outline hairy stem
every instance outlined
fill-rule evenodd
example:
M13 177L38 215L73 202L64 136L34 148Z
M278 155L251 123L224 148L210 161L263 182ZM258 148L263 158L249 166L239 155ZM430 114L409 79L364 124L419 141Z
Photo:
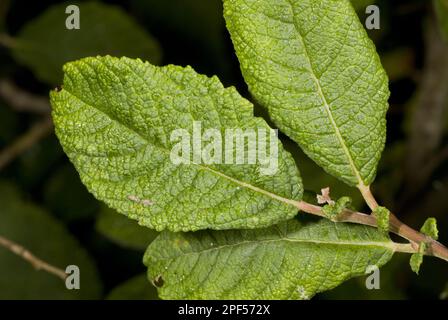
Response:
M426 254L437 257L446 261L448 261L448 249L444 246L435 240L411 228L399 220L393 215L391 213L389 224L389 231L411 242L410 245L404 246L397 246L397 251L401 252L412 253L418 252L418 244L422 242L428 243L428 249ZM375 216L367 214L346 209L337 218L336 222L344 222L353 223L375 227L377 226L377 224ZM327 216L322 212L322 207L318 206L302 201L296 203L297 208L307 213L323 217Z
M390 231L411 242L416 251L418 250L419 244L423 242L428 243L427 255L431 255L442 259L448 262L448 249L440 243L424 234L413 229L399 220L391 211L389 220L390 227ZM364 188L359 188L366 202L372 211L379 206L369 187L368 186ZM372 215L368 215L371 217L376 221L375 217Z
M361 193L364 199L371 210L373 211L379 206L375 198L371 192L370 187L371 186L359 185L357 186Z
M64 281L67 277L67 275L63 270L51 265L48 263L40 259L34 255L32 253L22 246L0 235L0 245L7 249L13 253L19 256L28 262L37 270L43 270L60 278Z

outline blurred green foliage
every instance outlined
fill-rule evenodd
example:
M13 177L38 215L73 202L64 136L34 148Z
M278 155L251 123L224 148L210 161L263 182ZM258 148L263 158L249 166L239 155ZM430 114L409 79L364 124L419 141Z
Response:
M33 266L16 255L4 249L0 250L0 299L96 299L101 297L101 283L94 263L86 251L79 245L78 241L69 234L65 227L47 212L25 199L14 186L1 180L0 185L0 201L2 208L0 214L0 234L5 237L13 239L42 259L56 266L60 266L65 270L66 265L77 265L82 271L83 284L80 290L67 290L63 281L55 276L42 271L36 271Z
M103 204L96 222L96 230L101 233L112 241L124 247L144 251L147 247L159 234L157 231L138 225L137 221L128 218Z
M370 5L375 3L375 0L351 0L351 2L356 11L365 11L366 7Z
M93 196L89 193L81 182L78 174L72 165L67 164L58 168L49 179L45 186L44 193L44 201L47 207L59 218L64 221L69 223L93 217L98 209L98 203ZM72 200L76 198L76 202Z
M446 0L433 0L435 9L438 19L441 32L443 35L446 41L448 41L448 1Z
M0 129L0 147L4 147L7 143L12 140L15 135L17 134L19 129L18 124L18 118L16 114L10 109L0 101L0 118L2 122Z
M119 285L112 290L107 297L108 300L158 300L157 289L148 282L146 274L141 274Z
M159 46L155 39L145 31L130 17L117 7L94 2L82 3L77 4L82 15L82 27L78 30L70 30L60 26L65 26L66 17L65 8L76 3L66 2L49 8L40 16L26 24L15 39L12 52L17 60L30 68L39 79L54 85L59 84L62 80L62 73L61 66L66 62L76 60L83 57L109 54L115 56L124 56L145 59L155 64L159 63L161 55Z

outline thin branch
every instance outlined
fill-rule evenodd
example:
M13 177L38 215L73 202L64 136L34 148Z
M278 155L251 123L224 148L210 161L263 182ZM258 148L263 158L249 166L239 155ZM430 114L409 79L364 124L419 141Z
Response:
M448 261L448 249L437 241L411 228L400 221L393 215L391 213L389 231L411 242L410 245L404 247L400 246L397 247L397 251L409 253L414 253L418 252L419 243L425 242L429 246L426 254L437 257L446 261ZM346 222L376 227L377 225L376 218L372 215L367 214L346 209L337 218L334 222ZM318 206L302 201L296 203L297 208L304 212L322 217L327 217L322 211L322 207Z
M373 211L379 206L375 198L371 192L370 187L370 186L361 185L361 184L357 186L361 193L369 208Z
M49 114L51 109L50 108L49 99L41 96L34 95L21 89L14 84L10 81L6 79L0 79L0 96L4 99L7 104L11 106L14 110L22 112L23 111L32 112L40 114Z
M425 180L425 181L429 180L429 179L431 175L442 163L448 159L448 146L446 146L443 148L435 154L434 154L432 158L428 160L428 161L421 171L422 171L421 175Z
M423 70L422 79L419 90L418 103L411 119L411 130L409 140L407 147L408 153L413 156L408 157L405 164L406 184L408 187L399 202L400 207L407 203L424 188L431 176L435 166L427 166L436 150L440 147L442 140L444 126L443 115L447 112L448 102L448 55L448 45L442 38L433 13L428 20L426 38L425 66Z
M349 210L344 210L338 218L336 222L350 222L369 226L376 227L377 225L375 217L371 215L363 214L365 213L356 212ZM297 208L307 213L318 216L328 218L322 210L322 207L308 203L304 201L301 201L296 203Z
M28 149L38 141L52 132L53 128L52 121L50 117L46 117L41 121L35 124L24 134L15 140L12 144L8 146L0 152L0 171L6 166L14 159Z
M417 252L420 243L427 243L428 248L426 254L440 258L448 262L448 249L440 243L428 236L411 228L402 222L392 213L390 213L389 226L389 231L409 241L414 251L412 252ZM347 222L376 227L377 225L376 216L346 209L338 216L335 222ZM303 211L317 216L326 217L322 210L322 207L310 204L303 201L295 203L298 208ZM371 192L369 187L359 188L366 202L373 211L379 205Z
M58 268L40 259L34 255L32 253L22 246L0 235L0 245L7 249L13 253L19 256L28 262L37 270L43 270L60 278L65 281L67 275L64 270Z

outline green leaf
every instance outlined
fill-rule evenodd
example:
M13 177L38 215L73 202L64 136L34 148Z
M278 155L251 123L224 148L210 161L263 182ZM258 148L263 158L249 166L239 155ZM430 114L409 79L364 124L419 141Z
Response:
M376 216L378 229L384 233L388 234L389 230L389 221L390 211L386 208L381 206L377 206L373 212L373 215Z
M35 205L25 200L14 187L7 183L0 181L0 202L2 206L0 213L0 234L24 247L39 258L63 270L69 265L77 265L80 269L80 280L81 288L77 290L68 290L61 279L44 271L38 271L27 261L2 247L0 249L0 299L99 299L101 295L101 283L94 264L87 253L62 225L46 212Z
M103 205L96 221L96 230L111 240L125 247L138 250L145 250L150 243L157 237L159 233L146 227L139 226L136 221L131 220L111 209Z
M118 7L103 4L95 2L77 3L70 2L52 6L34 20L28 23L18 34L13 47L13 54L17 60L30 68L38 78L51 84L58 84L62 78L62 67L64 63L84 57L109 54L145 59L155 63L159 63L161 55L160 48L156 40L144 30L129 16ZM66 7L74 4L78 5L80 12L80 30L67 30L65 22L69 15L65 13Z
M433 2L437 17L440 31L441 31L442 35L447 42L448 40L448 0L433 0Z
M417 274L419 274L420 267L423 262L424 254L426 250L427 246L426 243L422 242L423 243L420 243L418 252L412 254L410 260L410 264L412 271L416 273Z
M411 269L417 274L419 273L420 267L423 262L424 255L427 249L427 243L421 242L419 245L418 252L411 255L410 262ZM437 223L435 218L427 218L420 230L422 233L430 237L435 240L439 239L438 238L438 234Z
M404 300L408 299L408 294L405 286L403 286L402 279L407 276L403 271L403 268L408 265L408 256L403 254L404 255L395 255L389 263L381 268L380 273L380 290L368 290L366 287L366 282L370 282L371 278L372 272L368 272L363 276L353 278L345 282L336 288L318 295L318 300Z
M375 178L377 164L384 146L386 129L385 115L388 107L387 100L389 96L388 81L372 42L368 37L349 1L307 0L300 1L282 0L273 2L266 0L224 0L224 13L244 77L252 94L269 112L276 125L301 146L305 153L328 172L352 186L369 185Z
M438 235L437 222L435 218L429 217L431 218L427 218L424 223L420 230L422 233L436 240L438 239Z
M108 300L159 300L157 295L157 291L155 287L149 282L145 274L141 274L128 280L114 288L107 297Z
M306 221L291 220L265 229L218 231L203 231L192 233L178 233L164 232L149 246L143 260L148 269L148 277L158 288L160 298L165 299L288 299L311 298L314 294L333 288L349 278L364 274L368 265L382 266L393 256L393 242L373 228L344 224L337 224L325 219Z
M196 162L176 164L171 161L170 152L180 143L169 138L174 130L184 129L184 133L192 134L195 121L201 121L202 130L214 128L224 133L224 129L234 128L266 131L270 129L264 120L253 116L253 106L238 94L234 87L224 88L216 77L209 78L198 74L190 67L185 68L174 66L156 67L136 59L104 57L100 58L88 58L64 65L65 76L63 90L50 92L56 133L64 149L80 174L82 181L93 194L111 207L144 225L159 230L167 228L173 231L185 231L209 228L218 229L263 227L292 217L298 212L290 199L301 200L302 186L298 170L290 154L284 151L278 139L273 138L271 146L278 146L278 169L273 175L263 174L264 164L207 164ZM192 147L189 153L181 156L186 160L194 152Z

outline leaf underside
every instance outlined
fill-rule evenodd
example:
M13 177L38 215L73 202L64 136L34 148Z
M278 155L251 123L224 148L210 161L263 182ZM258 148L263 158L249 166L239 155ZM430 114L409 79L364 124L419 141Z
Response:
M279 151L277 172L273 175L263 175L260 171L260 164L185 164L175 165L170 159L170 151L175 143L170 140L171 131L182 128L191 133L194 121L201 121L203 130L213 128L270 129L265 121L254 117L252 104L240 96L234 88L224 88L216 77L209 78L198 74L190 67L185 68L174 66L159 67L128 58L96 57L65 64L63 90L50 92L56 133L64 149L80 174L82 181L93 194L111 207L144 225L158 230L187 231L209 228L218 229L263 227L291 218L297 213L297 209L285 199L301 200L303 186L295 162L276 139Z
M281 0L277 1L261 0L224 0L224 14L239 61L243 75L253 96L266 108L277 126L301 146L305 153L329 173L350 185L369 185L375 178L377 164L385 144L387 100L389 96L388 80L372 42L368 37L356 14L348 0Z
M393 256L392 242L374 228L368 227L334 223L325 219L308 221L293 219L265 229L217 231L202 231L191 233L179 233L163 232L148 248L143 261L148 268L148 279L159 286L159 296L164 299L308 299L319 292L331 289L349 278L364 274L369 265L380 267Z

